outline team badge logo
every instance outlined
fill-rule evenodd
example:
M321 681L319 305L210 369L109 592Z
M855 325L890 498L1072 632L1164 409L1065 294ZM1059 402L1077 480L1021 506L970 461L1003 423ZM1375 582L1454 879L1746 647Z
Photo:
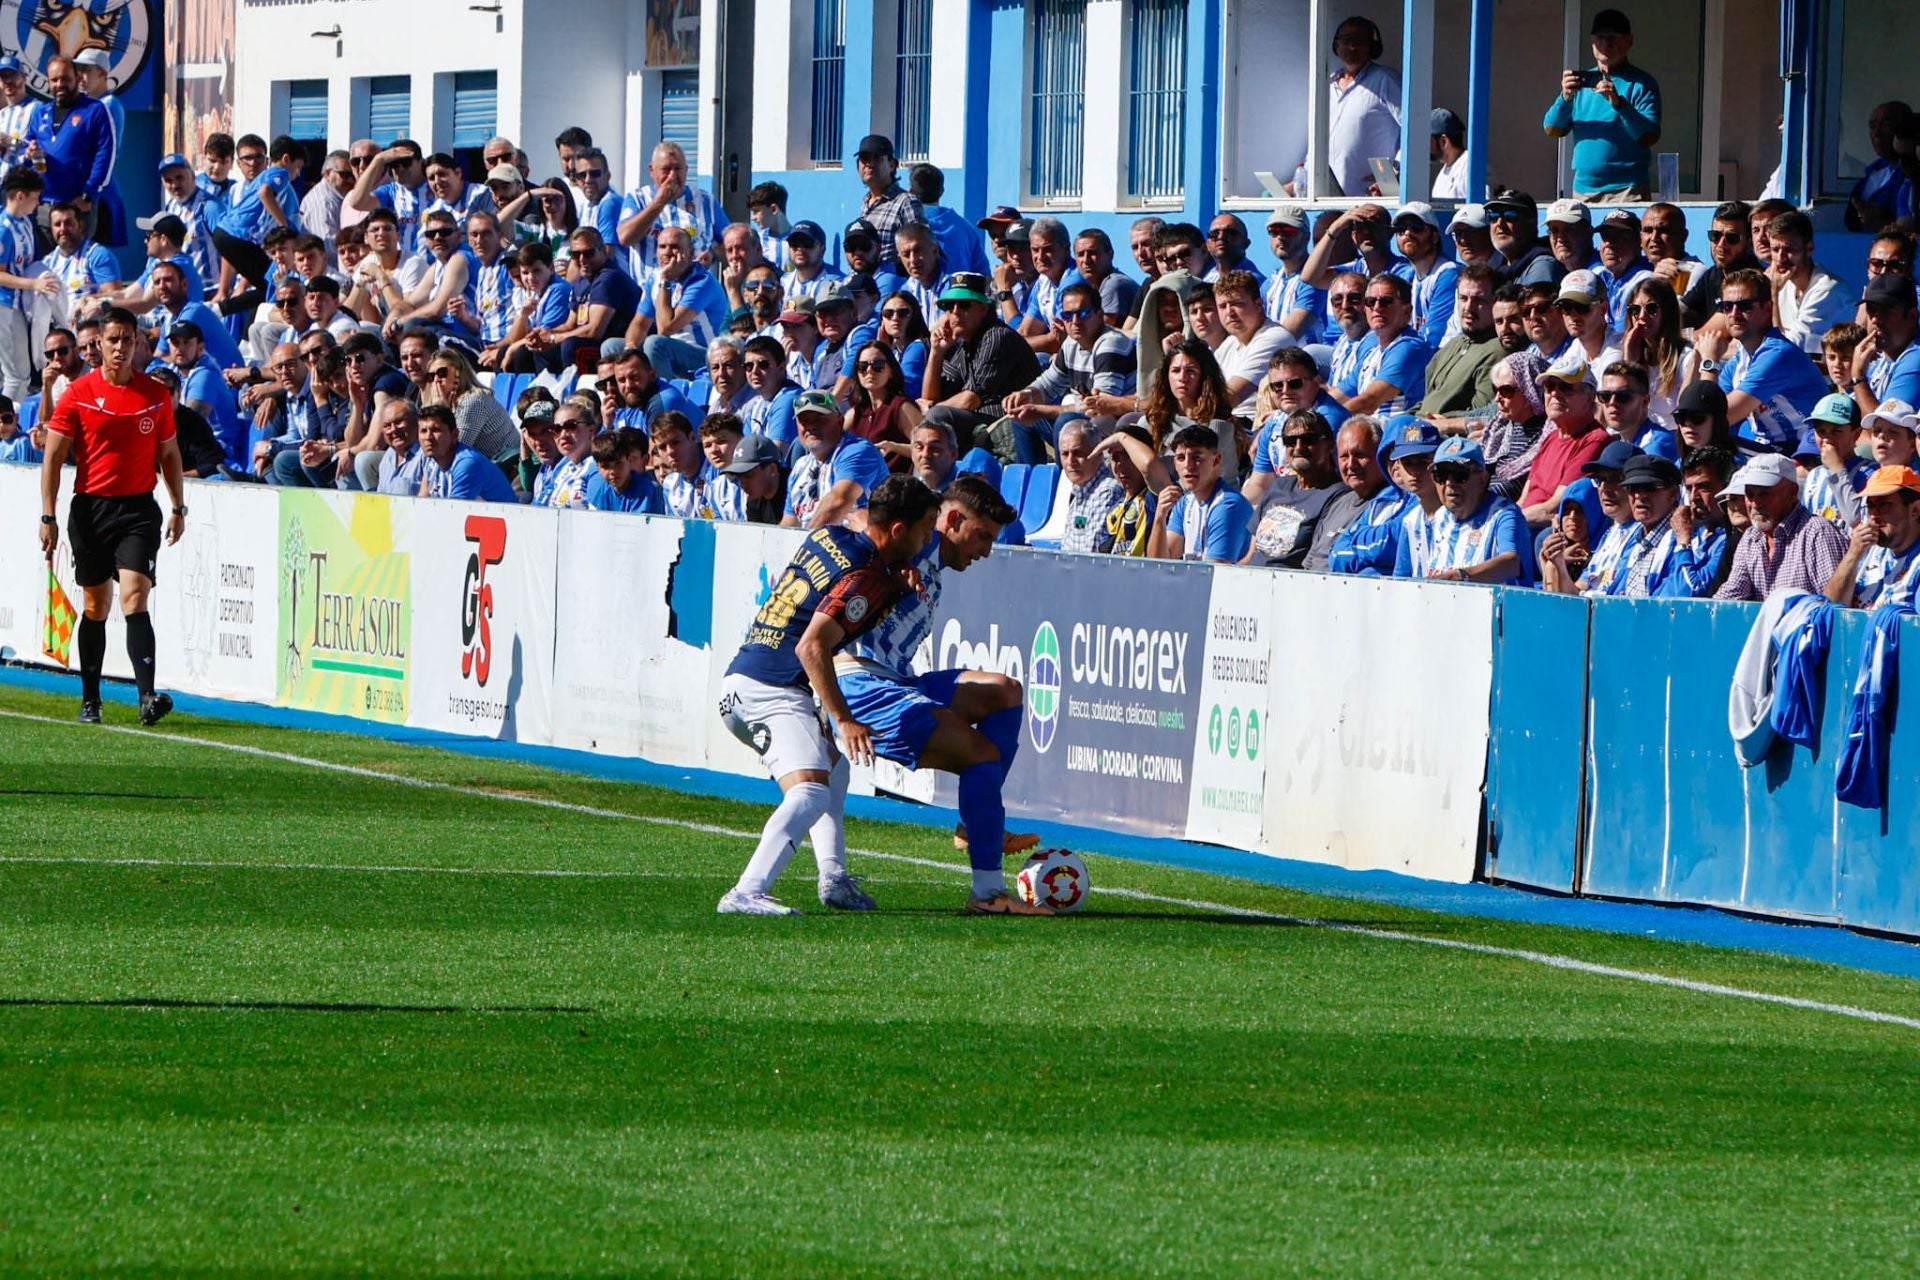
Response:
M155 428L155 423L153 418L149 416L144 416L139 419L138 426L139 432L144 435L151 434Z
M864 597L856 596L848 604L846 612L849 620L856 624L864 620L869 610L869 601Z
M88 49L104 50L109 58L108 80L111 91L120 92L139 77L147 65L154 40L153 11L148 0L0 0L0 44L19 53L31 91L42 97L51 96L43 71L48 60L57 55L70 58ZM81 116L75 114L69 123L78 124Z

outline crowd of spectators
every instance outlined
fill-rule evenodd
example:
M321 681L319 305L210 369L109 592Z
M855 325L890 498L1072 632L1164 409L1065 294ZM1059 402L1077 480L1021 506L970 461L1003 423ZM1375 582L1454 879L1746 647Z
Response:
M477 181L455 156L359 140L308 174L299 142L213 134L197 158L163 157L144 270L128 281L99 240L117 201L83 147L101 107L67 59L48 63L59 137L37 115L0 170L0 460L36 460L39 410L100 355L97 313L112 304L140 315L152 365L176 384L189 471L229 481L817 526L845 519L889 473L913 473L935 488L1017 463L1061 468L1052 537L1066 551L1529 586L1585 595L1759 597L1786 585L1849 603L1912 597L1919 574L1920 317L1913 278L1913 112L1895 102L1874 111L1876 161L1847 206L1849 224L1875 231L1860 293L1819 262L1813 221L1781 199L1719 205L1698 256L1680 208L1646 201L1660 87L1631 61L1631 23L1608 9L1592 20L1593 67L1565 71L1543 128L1571 138L1575 197L1547 201L1503 187L1484 203L1365 202L1318 216L1284 203L1264 223L1277 269L1256 268L1245 221L1228 211L1202 226L1140 217L1120 250L1104 231L1000 206L974 224L947 208L938 167L901 168L889 138L869 135L857 147L858 216L842 227L796 217L779 183L754 186L743 223L692 181L679 146L659 142L639 183L622 192L604 152L578 127L554 140L554 176L536 182L530 156L505 137L488 141ZM1342 191L1369 191L1398 143L1398 89L1372 22L1355 17L1335 35L1331 162ZM1432 119L1438 195L1465 195L1465 127L1446 109ZM19 95L20 65L0 58L0 90Z

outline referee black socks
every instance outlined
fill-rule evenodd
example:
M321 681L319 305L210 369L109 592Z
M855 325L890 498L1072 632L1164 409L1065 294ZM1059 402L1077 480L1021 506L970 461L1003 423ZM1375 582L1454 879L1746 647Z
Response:
M104 619L96 620L83 616L78 625L77 638L83 690L83 701L97 703L100 699L100 681L106 646L106 627Z
M126 646L139 694L143 700L153 693L155 684L155 635L149 613L143 612L126 615ZM94 698L98 696L98 665L96 661ZM104 633L100 646L104 652Z

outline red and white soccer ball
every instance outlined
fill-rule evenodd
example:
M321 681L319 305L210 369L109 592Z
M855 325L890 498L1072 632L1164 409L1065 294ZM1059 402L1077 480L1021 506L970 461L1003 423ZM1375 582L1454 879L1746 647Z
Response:
M1075 912L1083 906L1091 886L1085 863L1076 852L1060 848L1039 849L1022 867L1015 878L1019 894L1026 903L1047 906L1063 913Z

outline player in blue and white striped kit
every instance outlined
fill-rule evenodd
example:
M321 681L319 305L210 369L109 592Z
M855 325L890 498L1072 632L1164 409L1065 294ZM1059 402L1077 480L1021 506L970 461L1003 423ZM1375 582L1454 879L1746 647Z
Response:
M874 489L863 532L835 524L815 531L803 542L754 620L723 680L719 713L730 733L754 750L783 792L740 879L718 904L719 913L776 916L799 914L771 896L771 888L804 837L811 834L820 871L819 894L825 906L869 911L875 904L845 871L844 805L850 772L847 755L865 764L873 757L873 732L851 712L834 677L833 654L872 627L913 588L900 567L918 555L929 539L940 499L914 478L893 476ZM821 713L822 706L837 726L847 756L838 753Z
M932 539L912 562L918 578L918 591L897 601L871 630L835 658L838 685L853 716L871 729L874 753L907 768L941 769L958 776L959 805L973 881L966 909L971 914L1051 915L1052 908L1026 903L1008 892L1001 859L1016 848L1007 841L1002 789L1016 753L1022 726L1024 694L1020 683L1001 673L955 669L914 674L914 656L931 633L944 571L961 572L990 553L1001 531L1017 514L988 481L971 475L956 478L945 492ZM1025 848L1037 843L1037 837L1025 837Z

